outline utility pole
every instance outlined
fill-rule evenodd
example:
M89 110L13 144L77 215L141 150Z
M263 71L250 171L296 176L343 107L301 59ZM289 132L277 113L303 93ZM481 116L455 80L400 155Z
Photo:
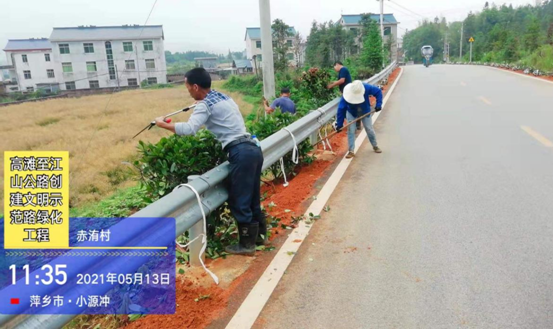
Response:
M115 65L115 68L117 80L118 88L120 88L120 84L118 70L117 65Z
M275 97L275 79L274 72L273 49L270 8L270 0L259 0L260 23L262 51L262 60L261 62L263 70L262 72L263 78L264 95L265 99L270 100Z
M384 41L384 28L383 24L384 0L380 0L380 21L381 37L383 43Z
M464 22L462 22L461 36L460 41L460 60L459 58L460 62L462 58L462 54L463 40L464 26Z
M472 46L473 42L470 42L470 56L469 63L472 63L472 48L473 48Z
M135 42L135 46L136 62L136 66L138 77L138 87L141 88L142 88L141 85L140 68L138 54L137 46Z

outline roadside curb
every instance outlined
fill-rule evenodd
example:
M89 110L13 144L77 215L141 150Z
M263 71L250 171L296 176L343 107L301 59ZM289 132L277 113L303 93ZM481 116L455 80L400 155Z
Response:
M227 325L225 329L250 329L257 319L300 247L311 229L312 225L302 221L290 234L271 262ZM304 214L305 218L309 220L309 214L319 215L322 211L353 159L347 159L344 157L340 162L321 190L316 199L312 203ZM404 71L400 66L401 71L390 88L383 101L383 106L387 103L402 75ZM363 129L356 139L356 147L355 152L357 152L362 145L367 140L366 133ZM378 112L372 117L373 123L377 120L381 112Z

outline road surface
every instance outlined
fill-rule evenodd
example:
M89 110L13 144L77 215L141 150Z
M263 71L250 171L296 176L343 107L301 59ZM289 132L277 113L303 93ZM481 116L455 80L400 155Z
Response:
M553 84L537 81L487 67L434 65L429 68L420 66L405 66L403 75L375 127L382 154L374 154L367 141L354 160L329 202L331 210L317 222L253 327L279 328L552 328L553 321Z

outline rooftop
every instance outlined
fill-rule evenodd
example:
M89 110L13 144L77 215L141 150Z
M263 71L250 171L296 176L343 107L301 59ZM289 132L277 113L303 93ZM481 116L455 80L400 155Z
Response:
M234 67L237 68L252 68L252 65L250 60L244 59L246 60L234 60Z
M163 28L162 25L134 25L112 26L92 26L64 27L58 27L54 28L49 40L53 42L68 41L97 41L150 39L164 38Z
M246 39L249 34L250 39L261 39L261 35L260 28L258 27L249 27L251 28L246 28L246 33L244 41ZM294 27L290 27L288 30L292 35L295 35L296 33L296 29L295 31Z
M3 50L6 51L18 51L39 50L51 50L52 46L50 42L47 38L33 38L29 39L10 39Z
M345 25L346 24L353 24L355 25L360 24L360 19L361 21L362 14L357 14L353 15L341 15L341 19L343 19ZM384 23L392 24L396 24L398 23L393 14L389 13L388 14L384 14L383 17ZM380 14L369 14L371 18L372 19L376 21L380 22Z

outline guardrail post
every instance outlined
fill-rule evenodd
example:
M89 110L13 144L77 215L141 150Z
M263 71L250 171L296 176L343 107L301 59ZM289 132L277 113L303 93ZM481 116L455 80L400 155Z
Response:
M316 145L314 144L318 141L319 135L319 130L317 130L314 132L309 136L311 146L312 145Z
M189 254L190 266L196 267L202 265L201 261L205 261L205 253L200 254L202 247L203 247L201 235L205 235L203 220L203 219L195 223L189 230L189 239L191 240L197 237L201 237L189 245ZM198 175L190 175L188 178L188 183L201 176Z

